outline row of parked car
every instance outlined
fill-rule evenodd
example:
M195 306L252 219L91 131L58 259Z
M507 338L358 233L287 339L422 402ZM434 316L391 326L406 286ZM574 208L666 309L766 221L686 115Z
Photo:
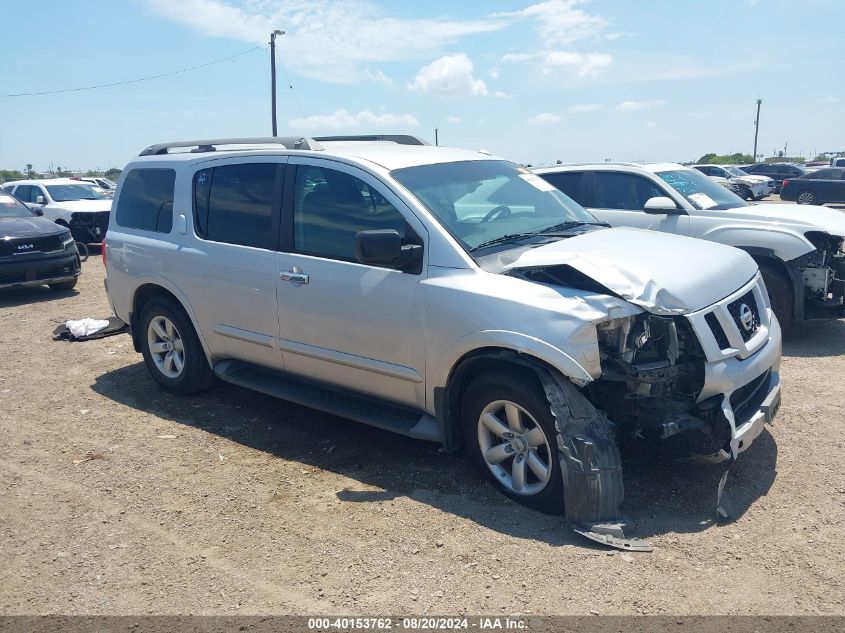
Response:
M748 203L701 172L678 164L603 163L559 166L531 171L485 153L429 145L409 136L205 140L151 146L130 162L120 178L103 247L108 296L116 315L130 325L133 343L154 379L167 391L186 395L202 391L219 379L454 449L464 445L494 486L507 496L542 511L565 511L581 532L604 543L625 538L618 524L622 482L617 436L677 441L701 461L720 462L744 452L779 410L780 326L815 313L841 315L845 293L845 216L834 209ZM22 228L46 220L15 200L21 186L47 216L50 182L6 185L0 216L23 218ZM28 237L9 235L13 262L35 257ZM65 249L74 246L68 228L62 228Z

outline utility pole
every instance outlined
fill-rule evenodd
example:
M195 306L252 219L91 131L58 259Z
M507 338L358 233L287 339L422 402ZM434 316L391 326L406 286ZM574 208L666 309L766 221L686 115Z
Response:
M756 118L754 123L755 125L754 150L753 160L756 164L757 160L757 152L758 136L759 128L760 112L762 101L759 97L756 101L757 109L757 113Z
M276 95L276 81L275 58L275 37L278 35L282 35L286 32L276 29L271 34L270 46L271 62L271 80L272 124L272 136L277 137Z
M439 139L438 132L439 132L438 128L435 128L435 145L438 146L439 146Z

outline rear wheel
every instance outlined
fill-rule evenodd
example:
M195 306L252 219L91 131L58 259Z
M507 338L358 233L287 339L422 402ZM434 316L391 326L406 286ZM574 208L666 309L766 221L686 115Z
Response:
M805 205L814 205L818 203L817 198L813 192L809 190L806 190L799 193L797 197L797 203Z
M501 493L519 503L543 512L559 514L563 512L563 486L557 450L555 425L543 387L535 377L517 371L484 374L474 380L463 395L462 422L465 445L480 469Z
M784 332L791 326L793 320L794 308L794 296L792 285L787 277L780 271L771 266L761 266L761 271L768 293L773 312L774 312Z
M189 395L206 389L213 383L215 378L196 333L190 320L181 307L164 298L156 298L144 305L139 321L142 352L146 366L154 379L166 390L182 395Z

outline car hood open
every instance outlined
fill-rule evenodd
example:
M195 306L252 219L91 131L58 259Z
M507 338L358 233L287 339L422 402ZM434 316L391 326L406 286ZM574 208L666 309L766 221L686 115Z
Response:
M503 268L503 272L545 269L554 277L566 278L565 270L574 269L627 301L655 314L682 314L697 311L713 304L737 290L756 275L758 267L748 254L732 247L696 239L631 228L613 228L594 231L527 250L511 263Z

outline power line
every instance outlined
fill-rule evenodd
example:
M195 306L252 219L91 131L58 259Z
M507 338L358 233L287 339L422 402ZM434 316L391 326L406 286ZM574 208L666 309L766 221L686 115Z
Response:
M277 57L277 62L281 68L292 95L306 124L311 132L312 136L314 136L314 131L310 124L310 120L306 115L302 106L297 96L293 86L290 80L287 72L285 67Z
M123 81L84 87L22 93L4 94L0 94L0 98L4 98L47 95L54 94L84 91L130 84L172 76L204 68L220 63L234 59L265 47L261 46L256 46L252 48L230 56L195 66L170 72Z

